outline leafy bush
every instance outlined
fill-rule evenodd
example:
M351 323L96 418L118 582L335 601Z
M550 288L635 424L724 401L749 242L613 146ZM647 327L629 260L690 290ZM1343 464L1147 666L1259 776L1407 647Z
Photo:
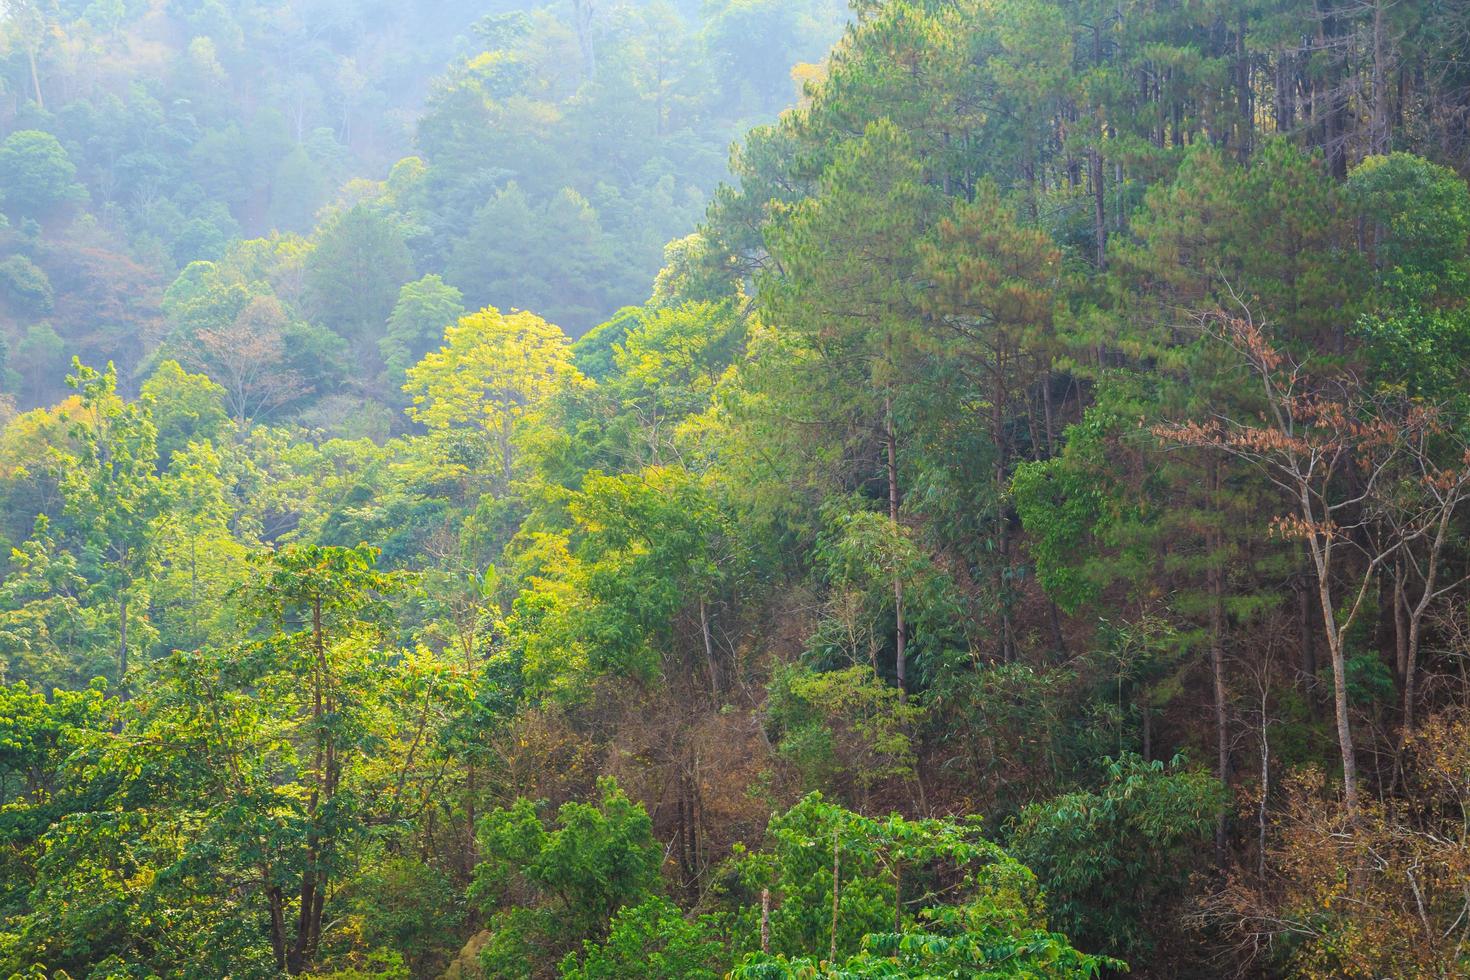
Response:
M1218 814L1225 801L1223 786L1208 773L1186 769L1179 758L1167 764L1128 754L1106 763L1106 782L1099 790L1070 793L1023 809L1012 826L1011 851L1034 870L1046 889L1055 923L1072 938L1116 954L1142 958L1155 947L1158 937L1177 921L1180 900L1192 871L1207 863L1212 850L1207 846Z
M54 296L51 284L45 272L24 256L16 254L0 262L0 292L8 303L17 311L32 315L41 315L51 311L54 303Z
M539 965L554 963L585 940L602 938L613 915L625 905L635 905L651 897L658 884L663 850L653 838L651 820L642 806L627 797L612 778L599 780L600 800L597 804L571 802L562 805L549 825L539 815L537 805L524 798L492 812L480 823L479 838L484 859L476 868L470 896L491 916L492 939L480 956L490 977L528 976Z

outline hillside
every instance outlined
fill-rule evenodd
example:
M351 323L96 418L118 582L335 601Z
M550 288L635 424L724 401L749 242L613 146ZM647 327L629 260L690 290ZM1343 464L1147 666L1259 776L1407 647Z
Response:
M1470 376L1470 7L1388 0L910 0L569 3L456 13L344 1L318 4L11 6L1 167L10 400L0 420L0 973L21 977L684 978L1454 977L1468 975ZM175 120L207 39L231 85L195 136L161 150L151 212L103 136L117 111ZM293 104L281 68L302 66L322 94L283 141L255 129ZM92 76L131 79L121 108L95 110ZM163 123L120 127L129 140L174 131ZM340 86L349 60L360 75L350 112ZM67 60L79 36L97 57Z

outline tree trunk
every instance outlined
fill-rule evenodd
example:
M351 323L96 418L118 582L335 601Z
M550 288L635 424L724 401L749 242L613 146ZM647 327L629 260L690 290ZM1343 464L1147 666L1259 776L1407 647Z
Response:
M1356 816L1358 808L1358 780L1354 746L1350 726L1345 661L1344 638L1338 627L1328 578L1329 574L1323 549L1330 544L1313 540L1311 544L1317 566L1318 597L1323 618L1323 630L1328 643L1333 675L1333 689L1336 731L1343 770L1344 802L1350 815Z
M323 805L331 800L336 787L336 757L330 733L323 731L324 720L330 708L326 691L328 672L326 659L322 600L318 597L312 605L314 662L312 715L315 731L315 784L310 793L307 810L309 824L304 869L302 874L295 940L288 956L287 972L294 975L304 972L309 966L319 943L326 888L326 876L321 870L326 858L326 848L317 823Z
M477 768L472 752L467 762L465 807L466 823L465 834L464 869L467 875L472 874L478 860L476 830L477 815L478 775ZM472 682L475 674L473 652L473 638L464 645L467 681Z
M833 834L832 898L832 912L829 962L835 964L837 953L837 936L839 917L840 842L839 831L841 827L834 821Z
M288 966L285 931L284 900L279 887L272 885L267 889L267 894L271 924L271 938L273 951L278 971L286 971Z
M895 601L896 659L896 675L901 703L907 700L906 641L906 629L904 607L904 590L901 572L895 570L893 585ZM889 514L896 530L899 522L900 502L897 463L896 430L893 414L891 396L885 399L886 431L887 473L889 500Z
M38 109L45 111L45 106L39 76L36 49L28 44L27 52L35 101Z
M1217 776L1223 785L1228 786L1230 777L1230 752L1227 707L1228 702L1223 653L1223 636L1224 628L1222 575L1218 568L1211 570L1210 651L1217 750ZM1228 825L1228 812L1223 806L1217 816L1215 834L1217 858L1222 867L1225 863Z
M761 897L762 902L760 934L761 953L769 954L770 946L770 888L764 888Z
M1301 669L1306 679L1307 706L1310 718L1314 721L1318 719L1320 712L1317 688L1317 673L1318 669L1315 640L1316 634L1315 625L1312 621L1312 600L1310 594L1310 583L1304 580L1298 594L1298 628L1302 662Z
M991 395L990 429L995 458L992 475L995 495L996 542L999 559L994 578L995 593L1000 612L1000 661L1012 662L1015 649L1011 617L1008 573L1011 567L1012 545L1008 510L1004 503L1008 486L1010 448L1006 432L1004 407L1009 398L999 381Z
M583 63L583 80L590 83L595 77L597 68L595 46L593 35L593 21L595 13L595 0L572 0L576 34Z
M1406 681L1408 669L1408 646L1409 642L1408 605L1405 583L1405 567L1401 559L1395 563L1392 586L1392 605L1394 617L1395 671L1402 691Z
M1387 77L1389 72L1387 28L1385 22L1385 0L1375 0L1373 21L1372 92L1373 103L1371 111L1369 152L1375 155L1386 153L1389 147Z
M702 597L699 601L699 614L703 643L710 680L712 693L717 699L720 694L720 687L719 672L713 646L706 601Z
M128 669L127 632L128 624L128 601L125 592L119 597L119 674L118 678L119 688L125 691L126 677Z
M1101 271L1105 271L1107 267L1106 251L1108 240L1108 229L1106 223L1106 211L1104 175L1100 150L1095 148L1090 150L1088 156L1090 177L1092 185L1094 204L1094 223L1096 258L1096 266Z
M1222 544L1220 532L1212 529L1207 535L1208 581L1210 592L1209 633L1209 652L1212 676L1217 752L1216 773L1222 785L1228 786L1230 777L1230 752L1227 707L1228 701L1223 654L1225 622L1224 611L1224 578L1222 568ZM1228 811L1223 806L1216 818L1215 841L1218 863L1223 868L1226 862L1227 849ZM1209 468L1209 482L1214 509L1218 512L1221 484L1220 463L1212 459Z

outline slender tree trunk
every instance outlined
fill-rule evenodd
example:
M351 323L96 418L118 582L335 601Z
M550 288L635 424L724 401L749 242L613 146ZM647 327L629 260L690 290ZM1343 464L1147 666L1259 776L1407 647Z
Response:
M1220 572L1217 568L1211 572L1210 650L1217 750L1216 770L1222 785L1228 786L1230 778L1230 750L1227 708L1228 702L1223 651L1224 640L1223 591ZM1228 812L1223 806L1217 816L1215 834L1217 857L1222 867L1225 863L1228 826Z
M39 76L38 65L35 48L27 45L27 53L35 101L38 109L44 111L45 107Z
M1310 718L1315 721L1320 715L1317 686L1316 630L1312 618L1312 608L1313 602L1310 595L1310 582L1304 580L1298 595L1298 624L1302 663L1301 670L1306 679L1307 706Z
M1316 566L1319 604L1323 619L1323 631L1328 644L1333 674L1333 693L1336 731L1343 770L1344 802L1350 814L1355 816L1358 809L1358 780L1355 751L1350 725L1345 660L1344 637L1338 626L1331 590L1327 548L1331 548L1331 542L1311 539L1309 543ZM1304 512L1310 520L1313 511L1308 504Z
M763 954L769 954L770 948L770 892L769 888L762 889L761 904L760 947Z
M476 764L472 754L467 764L465 809L466 815L465 870L467 874L472 873L478 861L476 830L477 813L478 775ZM473 683L475 674L474 653L474 640L472 635L463 647L465 657L467 681Z
M835 964L837 953L837 936L839 917L840 850L839 825L834 821L833 833L832 908L829 962Z
M1048 457L1054 457L1056 453L1055 432L1055 416L1052 391L1053 379L1052 371L1048 367L1043 382L1043 404L1046 446Z
M1409 639L1408 606L1405 583L1405 568L1401 558L1395 563L1392 586L1392 605L1394 617L1395 665L1396 676L1402 692L1406 683L1408 671L1408 653Z
M322 806L330 800L335 789L335 753L330 734L322 730L329 708L325 689L328 675L326 659L322 601L317 598L312 607L314 652L312 717L315 730L315 783L309 795L307 810L309 824L304 869L302 875L295 941L288 959L288 972L294 975L305 971L310 964L319 941L326 886L325 876L320 869L326 856L318 822Z
M1372 78L1372 101L1370 131L1370 151L1373 155L1386 153L1389 145L1387 77L1389 72L1387 28L1385 22L1385 0L1374 0Z
M889 514L894 527L898 527L900 507L897 461L897 438L891 396L885 399L887 470L889 501ZM907 700L906 633L903 580L900 572L895 570L893 585L895 600L896 659L896 674L901 703Z
M572 0L576 34L583 63L583 80L591 82L595 77L597 69L595 45L593 34L593 21L595 13L595 0Z
M1237 111L1239 116L1238 156L1242 163L1248 161L1253 147L1254 127L1253 94L1251 83L1251 68L1247 39L1248 25L1246 17L1243 13L1238 23L1236 43L1236 75Z
M1261 785L1258 812L1258 873L1264 877L1266 868L1266 847L1267 843L1270 759L1268 700L1268 685L1263 678L1260 694L1261 728L1260 741L1260 775Z
M1209 569L1207 577L1210 593L1209 632L1209 652L1212 676L1217 752L1216 773L1222 785L1228 786L1230 778L1230 751L1227 709L1228 701L1223 651L1225 626L1224 607L1224 579L1221 564L1222 543L1220 533L1213 529L1207 535ZM1223 806L1217 816L1215 834L1217 860L1223 869L1227 853L1228 814ZM1211 495L1217 510L1221 487L1220 466L1218 460L1212 460L1209 467Z
M127 642L128 620L128 600L125 591L119 597L119 654L118 658L119 670L119 687L125 691L126 677L128 669L128 653Z
M995 451L993 471L994 491L996 497L997 549L999 564L995 572L995 592L1000 611L1000 660L1008 663L1014 659L1015 646L1011 618L1008 572L1011 568L1012 544L1008 511L1004 503L1008 485L1010 449L1006 434L1004 407L1008 397L999 383L991 398L991 436Z
M272 885L267 890L267 894L271 924L271 938L273 951L278 971L286 971L288 966L285 929L284 901L279 887Z
M706 601L702 596L699 602L699 614L703 643L710 680L712 693L717 699L720 694L720 683L718 666L714 651Z
M1151 721L1152 711L1148 701L1146 689L1140 695L1138 707L1140 718L1142 743L1141 754L1145 762L1153 761L1152 742L1152 728Z
M1094 223L1096 258L1096 266L1101 271L1105 271L1107 267L1106 251L1108 242L1108 229L1106 223L1106 208L1103 165L1100 150L1093 148L1088 153L1089 171L1092 185L1094 204Z

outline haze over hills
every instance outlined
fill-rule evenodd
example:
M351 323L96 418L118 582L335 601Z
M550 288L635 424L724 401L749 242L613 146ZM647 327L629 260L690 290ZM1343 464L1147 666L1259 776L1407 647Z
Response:
M725 170L728 147L750 123L771 118L794 99L793 65L821 57L843 21L837 3L755 4L601 3L590 15L571 3L177 2L57 3L10 3L2 128L8 141L0 176L8 186L3 252L4 389L26 408L59 398L69 357L118 363L123 389L133 391L161 356L221 369L188 347L200 331L169 298L203 273L184 274L191 261L231 264L243 250L275 249L274 267L225 272L255 298L277 305L287 361L327 362L311 392L283 407L300 412L323 397L393 403L406 356L418 357L437 341L442 324L408 340L408 354L381 353L399 287L430 274L444 276L471 303L536 308L576 335L646 297L667 241L692 232Z
M1456 977L1470 975L1470 590L1470 3L1447 0L576 0L545 4L10 0L0 32L0 975L23 980L197 978L685 980Z

